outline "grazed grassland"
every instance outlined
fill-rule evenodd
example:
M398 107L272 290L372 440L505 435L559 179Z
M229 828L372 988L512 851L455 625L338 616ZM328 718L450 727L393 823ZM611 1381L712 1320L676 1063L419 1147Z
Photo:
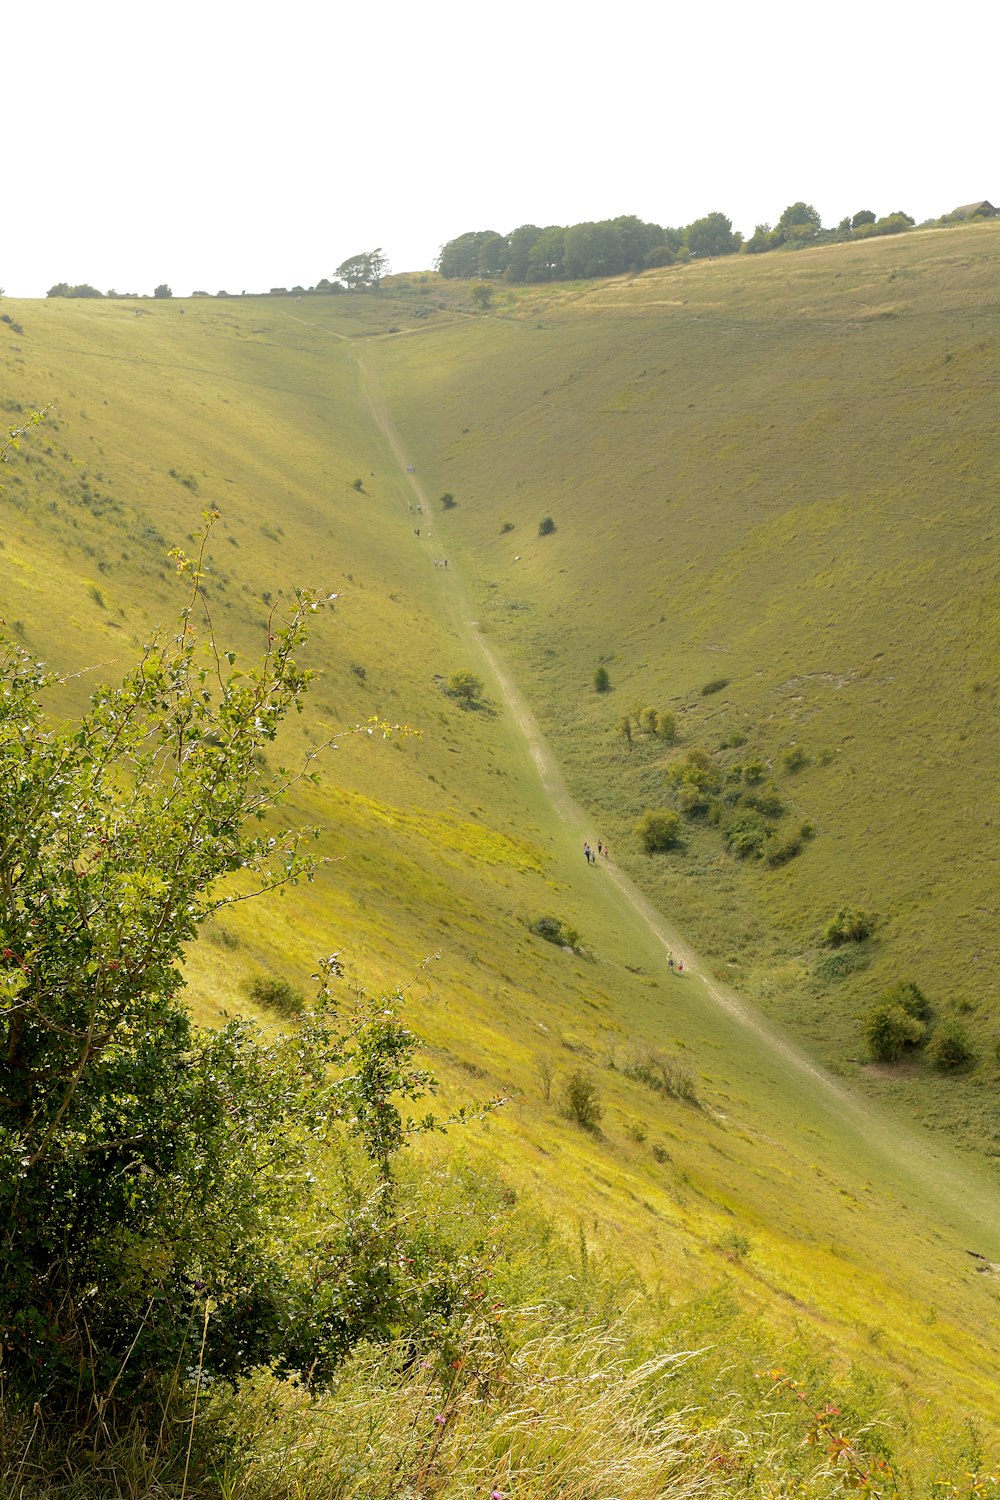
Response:
M996 235L990 225L960 233L659 273L632 283L501 296L497 316L469 317L466 290L425 284L372 297L156 305L139 318L121 304L12 304L24 336L0 329L0 391L10 415L53 398L56 412L0 474L2 615L30 649L73 672L65 706L131 658L153 624L169 629L180 600L165 553L219 507L206 599L218 637L246 655L261 647L273 598L301 580L342 594L316 633L311 709L275 753L284 763L369 716L414 726L421 734L347 738L293 794L290 816L320 824L330 864L313 886L219 919L190 958L191 1000L202 1020L250 1006L242 986L264 971L308 989L317 954L342 950L348 982L410 986L413 1019L444 1082L445 1103L501 1091L511 1103L464 1138L471 1159L501 1161L505 1178L560 1223L634 1262L646 1307L684 1336L721 1342L739 1309L763 1322L749 1361L797 1333L893 1381L914 1418L969 1409L1000 1426L992 1345L998 1285L966 1251L1000 1260L990 1180L920 1130L855 1110L848 1095L817 1088L717 1005L697 978L666 975L662 946L598 870L584 871L576 832L559 825L466 624L463 578L481 624L508 657L599 833L712 965L851 1082L990 1144L995 957L987 941L996 900L990 839L995 559L989 511L998 449L989 420ZM689 824L680 855L640 859L630 831L638 811L663 799L666 765L700 745L724 768L758 755L815 838L781 869L746 868L724 853L716 828ZM966 1002L981 1061L965 1079L875 1078L860 1069L855 1014L881 984L913 975L943 1012ZM823 923L843 903L874 907L881 919L868 967L834 984L818 976ZM358 342L427 494L454 492L455 509L411 512L415 494L365 399L356 351ZM595 1078L605 1109L599 1134L582 1131L559 1113L562 1086L580 1068ZM615 734L622 714L650 704L677 712L678 746ZM684 1069L702 1108L642 1080L654 1053ZM484 676L486 707L466 711L443 689L464 668ZM570 953L528 931L549 914L581 934ZM613 690L594 694L593 669L604 660ZM787 772L780 753L797 744L808 763Z

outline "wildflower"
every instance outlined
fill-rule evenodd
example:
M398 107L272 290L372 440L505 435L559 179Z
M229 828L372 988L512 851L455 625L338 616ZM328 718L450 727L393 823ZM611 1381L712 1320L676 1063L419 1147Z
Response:
M445 1413L440 1413L435 1416L435 1424L442 1427L446 1425L447 1417Z

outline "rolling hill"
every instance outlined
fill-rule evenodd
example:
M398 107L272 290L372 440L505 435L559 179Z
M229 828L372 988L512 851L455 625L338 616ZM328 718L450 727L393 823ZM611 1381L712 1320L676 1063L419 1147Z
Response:
M694 1341L724 1343L738 1316L755 1320L748 1360L796 1339L885 1379L918 1427L966 1412L1000 1428L994 1352L1000 1225L992 1163L996 1142L995 802L998 440L991 424L999 234L988 224L813 252L672 268L629 281L500 292L490 313L473 313L467 287L396 277L378 295L154 303L7 303L21 332L0 324L0 395L8 422L51 401L53 409L0 473L0 610L12 635L68 676L56 702L66 713L132 660L151 629L170 630L183 601L168 556L217 508L205 600L217 638L246 657L263 648L273 599L302 582L340 596L314 633L311 708L280 746L286 763L355 725L385 720L419 732L342 737L317 785L296 787L288 815L322 825L329 864L312 887L219 917L189 956L189 995L199 1020L255 1009L245 986L265 974L307 989L317 954L340 949L348 977L372 989L401 985L447 1101L502 1092L509 1105L445 1149L495 1166L554 1222L636 1267L649 1315ZM736 858L705 809L686 820L679 850L647 857L632 832L642 811L674 803L671 768L697 750L719 785L745 787L748 764L786 810L772 820L811 831L783 864ZM977 1060L955 1074L936 1072L919 1052L892 1069L865 1063L858 1016L897 980L919 981L936 1015L964 1026ZM604 1111L599 1132L582 1131L559 1112L562 1087L579 1071L595 1080ZM874 935L839 962L822 938L827 921L845 905L875 914ZM579 934L575 946L543 941L530 927L547 916ZM675 743L642 730L647 706L675 715ZM485 684L472 708L447 691L460 670ZM600 836L614 860L585 867L579 847ZM667 947L686 962L683 976L666 969ZM606 666L611 691L594 692L596 666Z

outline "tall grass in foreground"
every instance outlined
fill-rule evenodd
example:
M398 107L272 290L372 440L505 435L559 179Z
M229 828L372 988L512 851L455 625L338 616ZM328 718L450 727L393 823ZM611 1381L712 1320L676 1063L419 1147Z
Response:
M364 1500L377 1496L454 1500L475 1495L583 1500L587 1497L689 1497L725 1493L731 1459L716 1427L693 1411L671 1411L663 1396L672 1369L688 1356L671 1353L634 1365L623 1354L622 1341L606 1329L570 1334L550 1328L550 1309L536 1308L521 1316L531 1326L519 1347L509 1353L485 1332L467 1342L464 1355L447 1363L427 1358L400 1372L383 1350L357 1353L332 1391L315 1401L301 1388L262 1376L216 1410L217 1432L250 1436L253 1460L241 1469L230 1468L220 1490L227 1500Z

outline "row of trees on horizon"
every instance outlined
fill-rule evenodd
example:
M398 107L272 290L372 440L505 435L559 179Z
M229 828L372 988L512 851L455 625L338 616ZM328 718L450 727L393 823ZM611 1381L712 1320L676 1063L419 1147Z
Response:
M899 209L880 218L868 208L842 219L836 228L824 228L816 208L801 200L785 208L776 225L759 223L749 239L733 229L731 220L722 212L715 211L683 227L660 226L629 215L565 226L523 225L504 235L492 230L466 232L442 246L435 266L441 275L450 279L503 279L509 282L539 282L611 276L674 264L692 258L710 258L738 253L757 254L780 248L796 249L815 244L837 242L903 232L916 224L912 217ZM951 213L929 223L940 226L960 219Z
M503 235L495 230L468 231L443 244L433 266L445 279L503 279L511 284L609 277L701 258L793 249L899 233L916 226L914 218L900 209L880 217L866 208L842 219L835 227L824 228L818 210L801 199L786 208L775 225L760 222L746 239L723 212L714 211L682 227L662 226L631 215L564 226L524 224ZM331 278L322 278L313 286L271 287L267 295L333 294L361 290L378 290L389 269L388 255L379 247L350 257L339 265ZM105 293L90 285L61 282L49 288L46 297L143 299L144 294L111 290ZM926 221L919 227L942 227L997 214L988 201ZM163 282L153 290L155 300L174 296L170 286ZM193 298L213 296L211 292L194 290ZM220 289L214 296L226 297L232 294Z

